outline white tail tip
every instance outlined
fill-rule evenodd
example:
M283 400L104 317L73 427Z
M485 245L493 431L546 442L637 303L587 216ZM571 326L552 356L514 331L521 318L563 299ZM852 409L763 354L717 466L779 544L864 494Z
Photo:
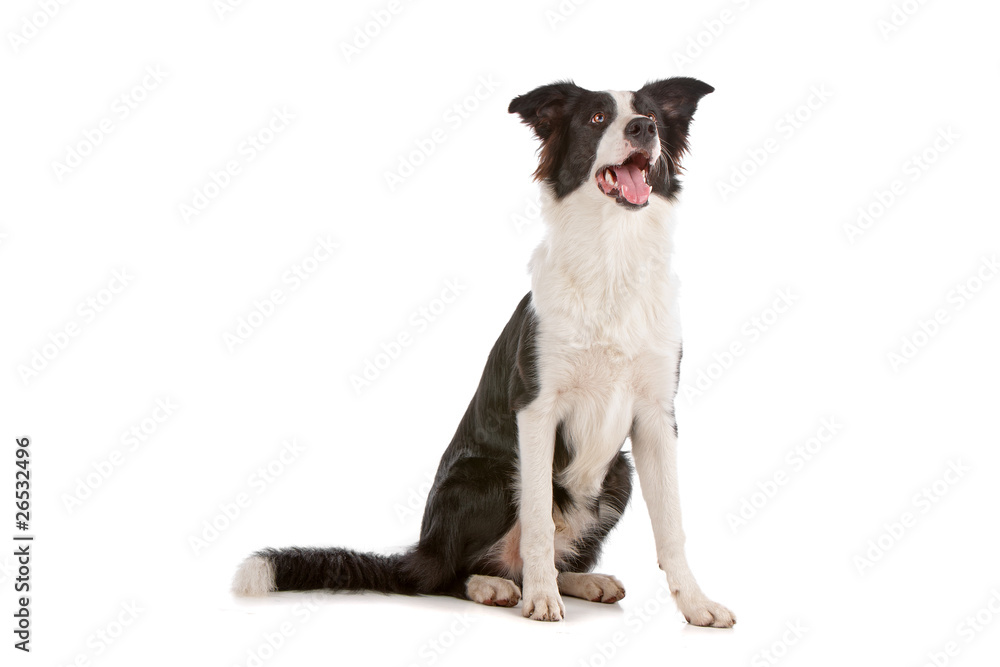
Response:
M275 572L273 564L269 559L259 556L249 556L240 566L233 580L232 589L236 595L257 597L265 595L276 590Z

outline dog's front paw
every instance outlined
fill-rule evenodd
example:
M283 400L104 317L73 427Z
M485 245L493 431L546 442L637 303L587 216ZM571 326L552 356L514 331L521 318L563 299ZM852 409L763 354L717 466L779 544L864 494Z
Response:
M689 623L697 626L721 628L731 628L736 622L736 617L728 608L709 599L702 594L690 596L685 596L682 592L676 595L676 601L679 609Z
M564 606L556 586L539 589L524 589L522 613L524 617L541 621L561 621L565 613Z

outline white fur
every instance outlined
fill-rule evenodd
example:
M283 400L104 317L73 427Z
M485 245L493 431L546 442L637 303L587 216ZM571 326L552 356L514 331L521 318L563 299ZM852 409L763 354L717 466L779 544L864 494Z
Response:
M242 596L263 596L268 593L276 590L275 575L273 563L268 559L257 556L250 556L244 560L235 574L232 586L233 593Z
M520 551L523 562L524 615L558 621L563 613L554 564L557 544L553 511L551 470L556 426L563 422L575 456L558 481L576 498L596 497L609 466L626 436L633 435L633 451L645 500L649 506L659 561L682 612L693 624L732 625L732 613L703 596L685 560L677 484L673 405L681 337L677 300L677 280L671 271L673 204L653 193L643 209L629 211L587 182L559 201L543 187L543 214L548 234L531 258L532 304L537 316L537 358L540 388L538 398L518 414L520 462ZM624 125L635 116L630 93L613 93L619 107L617 116L599 144L591 181L601 166L622 162L631 150L624 138ZM584 534L593 519L584 513L557 514L569 538Z
M592 573L581 573L561 572L558 576L558 584L560 593L566 595L596 602L613 603L622 599L625 595L624 585L615 577L608 575Z
M609 165L621 164L635 149L625 138L625 127L632 119L643 116L635 112L632 106L633 98L633 93L621 91L610 91L617 108L617 113L611 125L606 129L598 150L592 169L591 180L596 176L597 171ZM659 142L650 156L650 164L655 163L660 154Z
M470 599L476 602L492 606L515 606L520 599L521 595L519 587L512 581L501 577L481 575L471 575L466 583L466 593Z

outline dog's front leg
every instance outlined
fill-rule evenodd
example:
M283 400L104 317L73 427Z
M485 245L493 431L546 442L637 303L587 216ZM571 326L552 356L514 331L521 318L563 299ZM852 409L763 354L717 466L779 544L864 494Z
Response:
M687 562L684 548L685 537L681 522L676 455L677 439L672 401L663 401L657 404L649 404L637 412L631 436L633 454L644 499L647 505L652 523L659 567L664 571L672 594L678 607L689 623L700 626L731 627L735 622L735 617L729 609L712 601L701 591Z
M553 410L536 402L517 413L519 449L519 492L520 552L523 563L523 616L537 620L560 621L564 614L564 606L558 590L557 571L555 566L552 475L556 422Z

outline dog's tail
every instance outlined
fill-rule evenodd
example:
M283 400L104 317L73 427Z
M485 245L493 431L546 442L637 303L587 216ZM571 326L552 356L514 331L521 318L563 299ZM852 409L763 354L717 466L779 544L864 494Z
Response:
M274 591L327 589L331 590L362 591L415 595L419 593L404 569L407 554L383 555L358 552L341 548L293 548L265 549L253 554L242 563L233 579L233 592L245 596L261 596Z

